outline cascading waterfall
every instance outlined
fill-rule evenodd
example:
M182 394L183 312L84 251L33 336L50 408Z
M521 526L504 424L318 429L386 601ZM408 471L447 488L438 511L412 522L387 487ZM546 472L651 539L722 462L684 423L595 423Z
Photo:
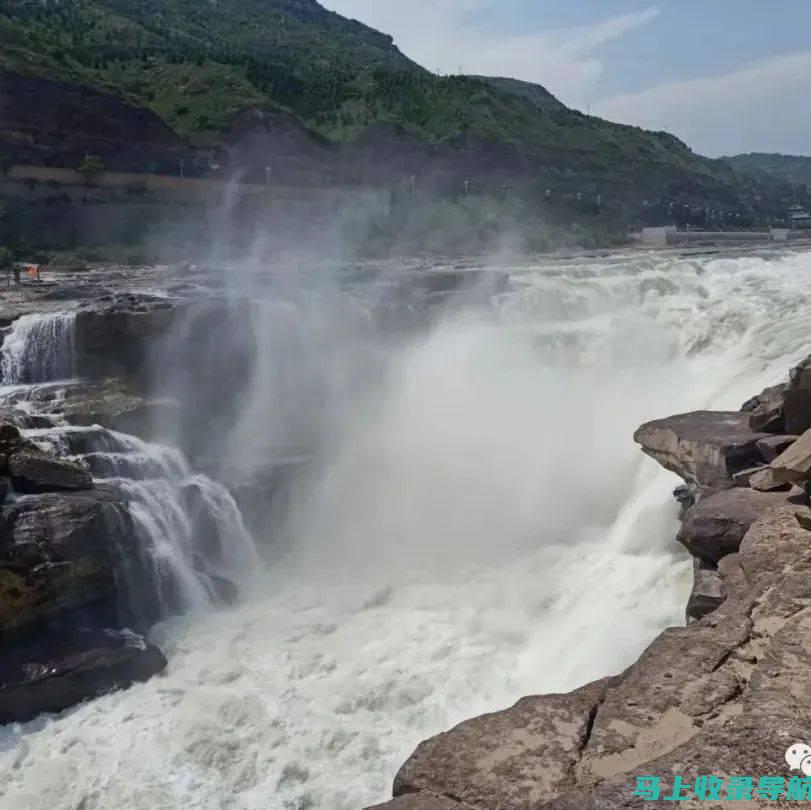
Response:
M317 475L296 495L289 533L296 552L268 567L264 591L231 610L181 617L158 628L172 664L166 677L108 697L50 721L0 735L0 794L10 807L169 808L193 806L202 810L354 810L389 798L393 775L421 740L476 714L506 707L523 695L563 690L624 669L664 627L683 623L691 566L674 539L678 524L671 490L678 480L641 455L630 437L641 421L697 408L736 409L752 393L783 378L788 368L811 351L811 255L806 253L728 258L633 254L601 260L531 263L511 269L511 289L492 310L446 322L396 348L373 395L315 410L333 435ZM298 355L289 343L267 340L258 369L271 385L283 385L289 373L300 391L302 366L320 373L321 341ZM236 434L246 449L285 397L258 389ZM352 379L339 364L356 351L323 318L316 327L329 337L330 366L340 379Z
M15 321L3 344L0 354L0 384L9 385L30 384L72 378L75 373L74 341L76 318L76 312L56 312L54 313L25 315Z
M223 486L201 475L193 474L181 451L98 426L80 427L66 425L60 416L39 414L51 423L51 427L24 430L22 434L43 448L88 466L98 484L119 490L135 524L150 572L149 590L160 602L151 615L165 616L199 609L213 602L233 599L235 584L247 576L256 562L255 548L233 498ZM75 375L74 342L75 313L63 312L25 316L16 321L2 348L3 381L11 385L52 383Z

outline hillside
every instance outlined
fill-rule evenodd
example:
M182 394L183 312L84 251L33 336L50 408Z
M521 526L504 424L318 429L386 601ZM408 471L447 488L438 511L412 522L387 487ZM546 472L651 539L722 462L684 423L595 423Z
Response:
M765 175L782 182L788 183L794 186L807 186L811 191L811 157L778 154L756 153L749 153L723 158L728 163L737 170L761 178Z
M611 123L568 109L542 87L504 78L433 75L402 55L389 36L328 11L313 0L93 0L63 0L55 4L35 0L0 0L0 71L5 71L5 120L0 128L0 148L8 152L7 160L20 159L20 143L40 143L36 129L54 130L47 109L29 109L36 98L16 89L27 85L18 76L60 82L49 96L80 97L88 87L160 119L193 150L218 152L217 163L226 163L259 180L269 162L291 182L359 182L389 185L413 174L437 188L458 188L463 178L482 188L517 184L540 196L547 187L578 200L600 194L626 220L647 200L747 210L758 197L756 180L738 175L727 162L699 157L674 136ZM39 149L37 161L68 166L92 147L94 131L78 133L73 151ZM58 103L61 120L84 126L80 107ZM103 158L121 162L110 138L102 136ZM141 149L157 167L162 147ZM15 131L15 116L25 118L24 137ZM206 172L207 162L197 158L195 172ZM124 169L143 171L143 163L129 162ZM158 131L152 121L143 130Z

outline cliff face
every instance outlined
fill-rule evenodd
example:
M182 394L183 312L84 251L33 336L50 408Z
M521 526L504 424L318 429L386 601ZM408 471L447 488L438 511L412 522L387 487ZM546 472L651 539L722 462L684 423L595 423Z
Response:
M797 761L786 765L786 750L808 738L811 708L811 511L807 492L811 478L811 358L792 371L790 384L764 391L745 405L741 413L700 412L680 415L642 426L635 437L647 453L686 481L676 494L686 509L678 539L695 556L695 584L688 608L688 626L666 629L625 672L566 694L524 698L510 709L475 718L422 743L396 775L393 800L376 810L485 810L515 808L526 810L606 810L618 808L672 807L675 799L696 807L706 799L745 799L754 807L773 806L771 801L808 798L802 777L811 771L811 764L799 762L810 749L803 743ZM807 431L799 438L785 433L787 421Z
M133 106L120 98L84 85L0 70L0 154L7 165L16 163L76 168L87 154L99 156L108 170L177 173L179 159L193 160L193 150L150 110Z

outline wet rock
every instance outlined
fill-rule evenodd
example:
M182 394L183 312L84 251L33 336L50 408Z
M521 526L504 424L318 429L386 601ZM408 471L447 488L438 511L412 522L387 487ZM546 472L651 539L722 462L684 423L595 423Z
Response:
M775 435L757 441L756 445L762 459L768 464L775 459L796 441L799 436L793 435Z
M774 475L775 480L785 482L800 482L811 478L811 430L808 430L769 465Z
M694 576L693 585L686 609L687 621L700 619L716 610L722 604L726 597L726 590L717 567L699 559L694 559Z
M82 465L39 452L23 451L13 453L10 457L8 466L13 488L16 492L24 494L33 494L58 491L75 491L93 488L91 473Z
M72 425L81 426L99 425L110 429L133 434L147 440L162 436L168 427L174 426L180 415L180 405L173 399L148 397L139 392L139 385L132 379L115 378L92 382L76 383L55 389L45 388L35 393L37 406L53 415L60 417Z
M151 595L145 586L140 586L138 576L144 568L139 540L130 515L114 491L100 487L82 492L26 496L5 504L0 511L0 636L28 631L81 609L98 607L104 624L110 626L134 620L125 601L127 586L137 590L141 601L149 601Z
M145 681L164 670L167 665L166 658L158 648L141 637L126 631L103 630L73 633L67 636L42 636L36 643L4 650L0 673L0 725L15 722L26 722L43 713L59 712L92 698Z
M694 483L706 488L726 488L734 486L732 476L737 472L756 465L761 458L756 443L769 435L750 430L747 413L698 411L647 423L641 426L634 435L635 441L641 445L644 452L689 483Z
M511 708L464 722L450 731L423 742L399 771L394 782L394 796L431 791L483 808L539 806L542 798L574 786L574 768L588 739L594 718L610 681L604 680L567 694L524 698Z
M102 302L95 302L94 308L77 313L75 339L76 362L84 377L94 381L112 377L138 376L146 372L151 353L163 336L167 335L173 323L174 313L173 304L165 299L145 295L117 294Z
M0 422L0 445L6 445L16 443L20 438L20 433L18 427L8 422Z
M687 513L677 537L693 556L715 565L726 555L737 552L745 534L753 523L769 508L786 504L791 493L770 493L760 492L750 489L737 488L719 492L702 499Z
M798 389L790 388L785 392L783 405L784 417L783 430L774 432L784 432L790 434L800 434L811 428L811 389L806 388Z

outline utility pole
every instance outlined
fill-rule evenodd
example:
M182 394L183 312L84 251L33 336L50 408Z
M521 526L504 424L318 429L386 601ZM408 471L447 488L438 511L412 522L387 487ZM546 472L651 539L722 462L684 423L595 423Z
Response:
M179 163L180 167L180 178L184 180L184 177L185 159L180 159Z

